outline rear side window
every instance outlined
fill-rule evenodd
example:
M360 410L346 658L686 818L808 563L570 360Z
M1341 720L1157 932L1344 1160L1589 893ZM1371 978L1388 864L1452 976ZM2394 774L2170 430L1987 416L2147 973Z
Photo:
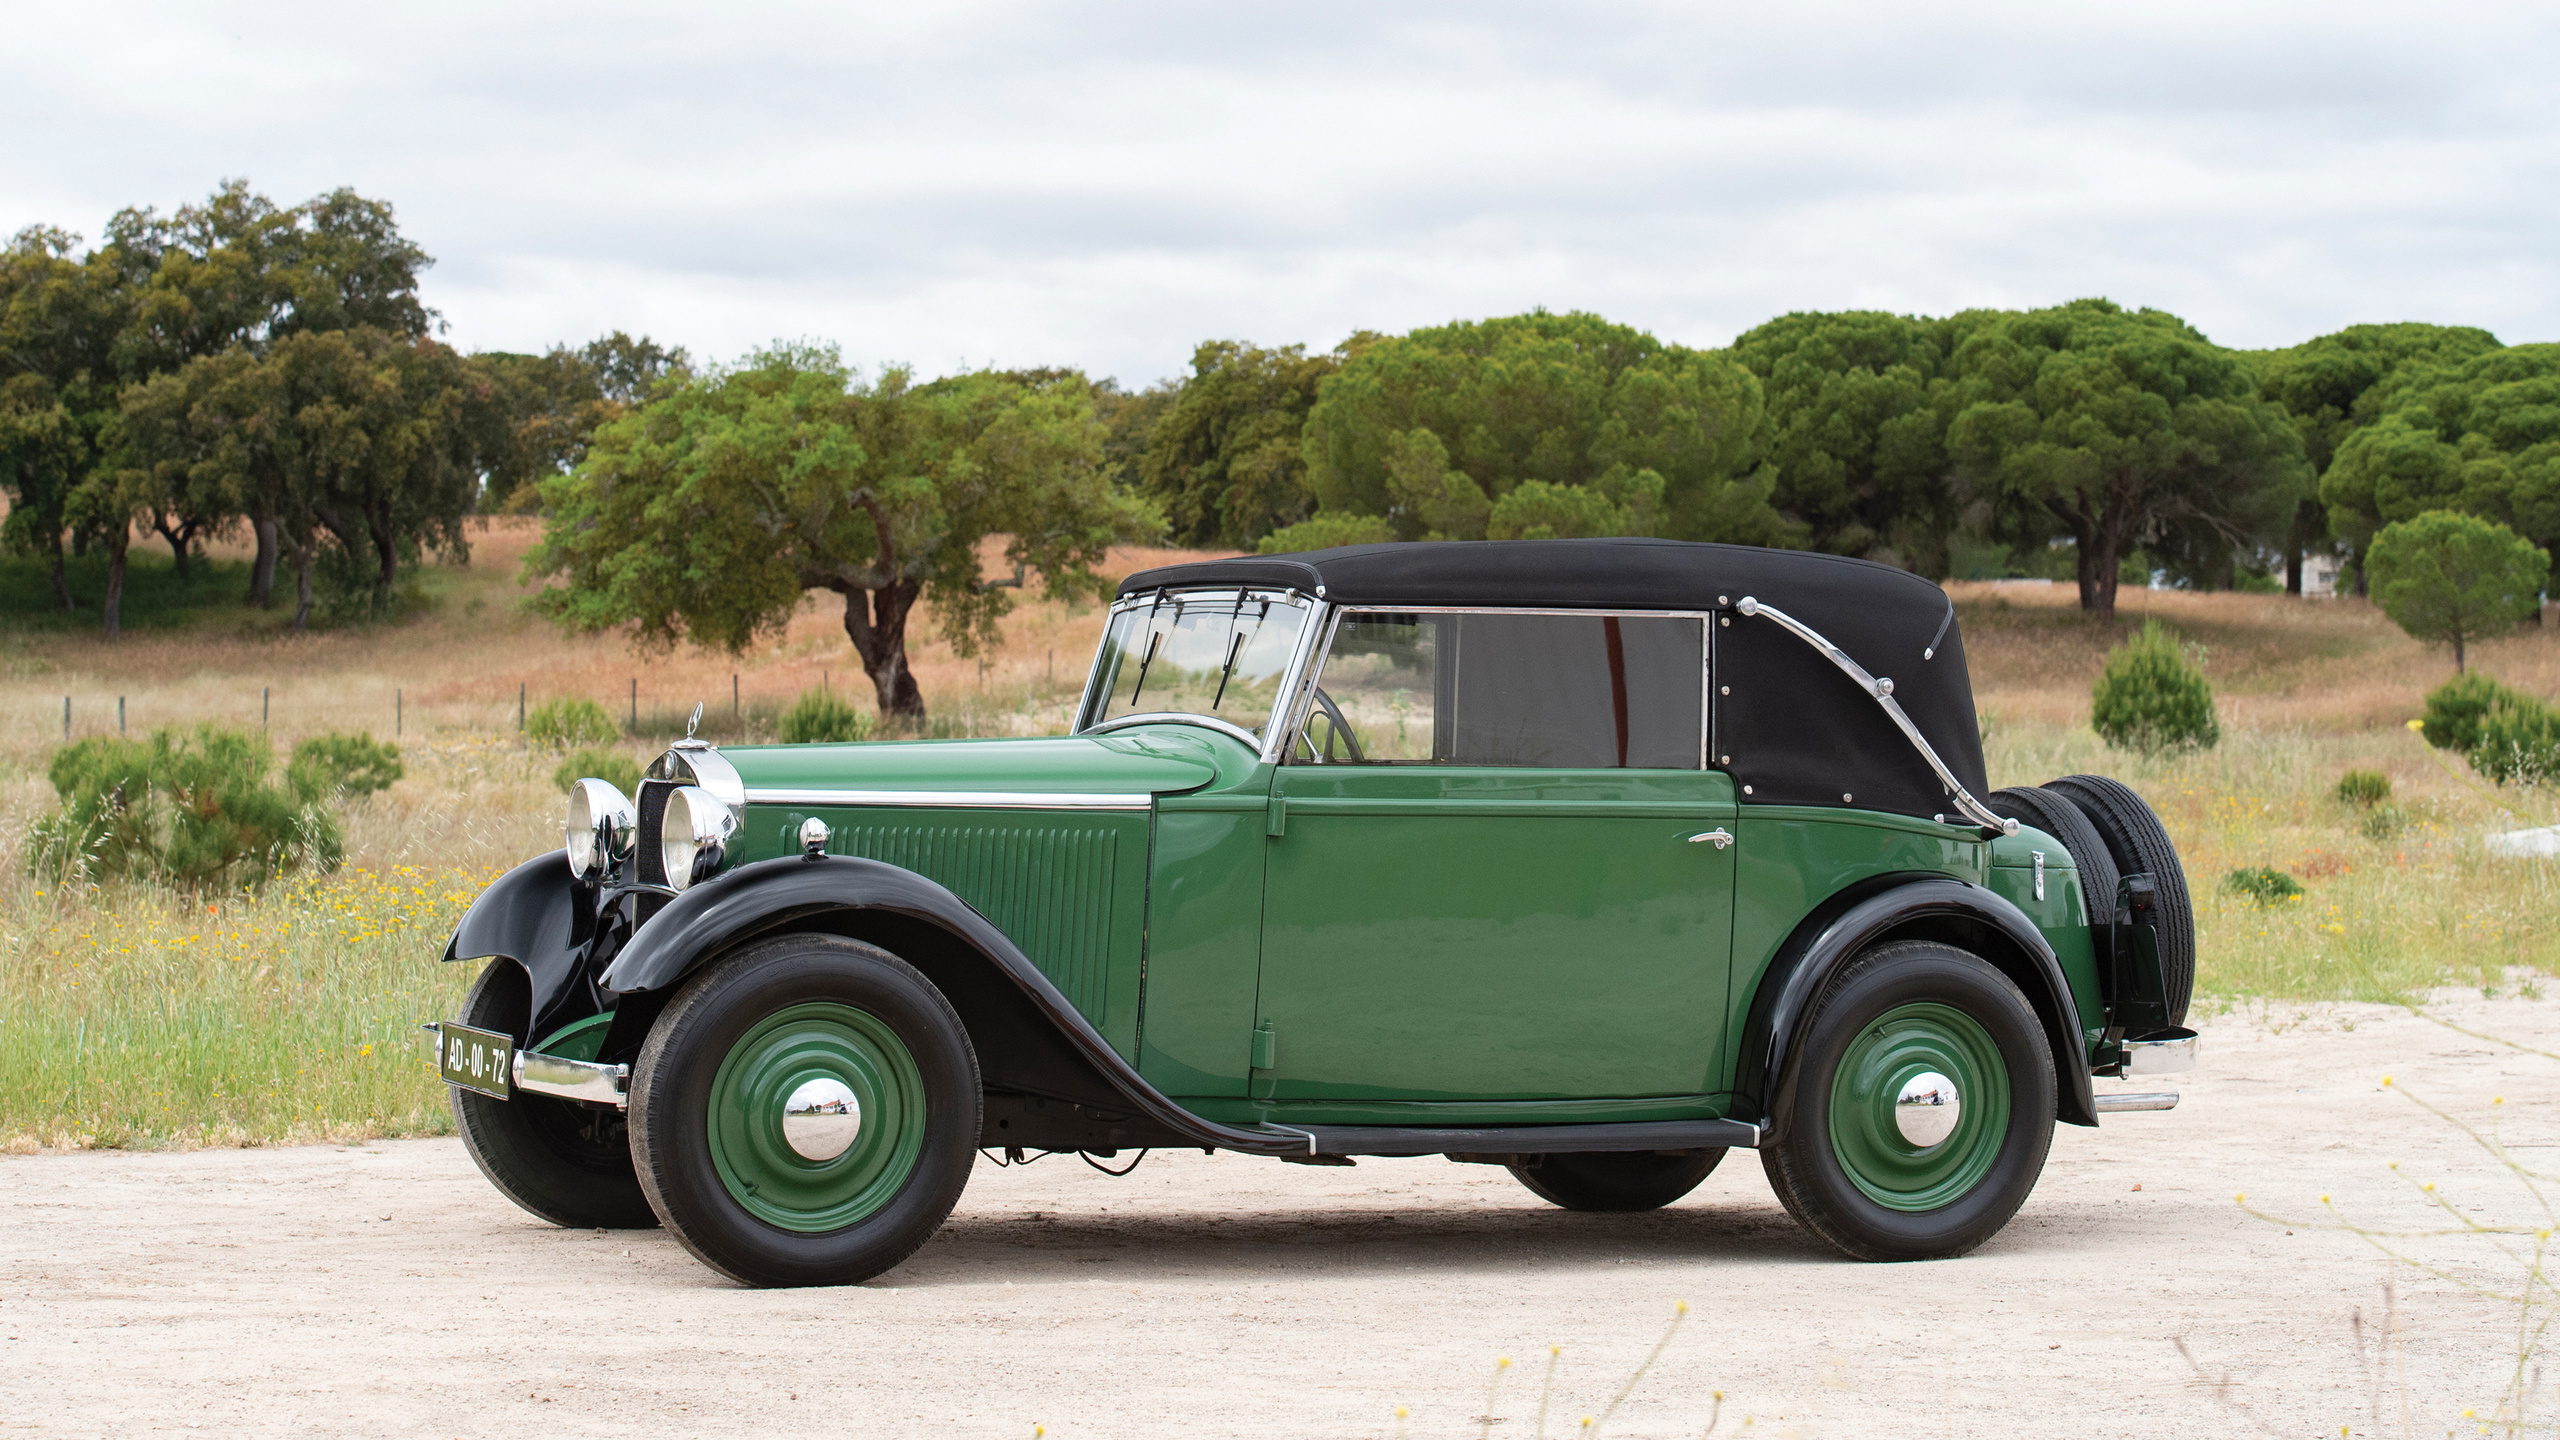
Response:
M1317 682L1319 692L1292 757L1300 761L1582 768L1700 769L1703 758L1704 622L1692 617L1352 612L1342 619Z

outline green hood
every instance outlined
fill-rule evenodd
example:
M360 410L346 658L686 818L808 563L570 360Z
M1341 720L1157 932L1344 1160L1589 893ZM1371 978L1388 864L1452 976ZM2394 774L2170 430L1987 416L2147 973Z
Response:
M723 747L718 753L736 767L751 797L764 790L824 789L1051 794L1163 794L1195 790L1217 780L1223 768L1252 763L1241 745L1192 727L1168 727L1159 731L1076 737Z

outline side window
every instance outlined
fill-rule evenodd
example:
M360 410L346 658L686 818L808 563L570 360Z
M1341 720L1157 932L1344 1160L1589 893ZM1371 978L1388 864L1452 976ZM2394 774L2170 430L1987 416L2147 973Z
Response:
M1576 768L1701 768L1704 691L1703 623L1699 619L1652 616L1464 615L1352 613L1338 627L1295 756L1300 761Z

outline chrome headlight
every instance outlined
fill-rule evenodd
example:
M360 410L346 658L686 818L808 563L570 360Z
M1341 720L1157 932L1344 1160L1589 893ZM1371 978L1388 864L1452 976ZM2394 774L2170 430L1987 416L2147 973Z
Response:
M568 862L579 879L601 880L633 855L637 825L633 804L611 783L597 778L581 778L571 787L564 834Z
M737 821L731 809L707 789L688 784L675 789L668 799L661 824L661 857L668 886L680 891L717 873L723 861L726 843L736 831Z

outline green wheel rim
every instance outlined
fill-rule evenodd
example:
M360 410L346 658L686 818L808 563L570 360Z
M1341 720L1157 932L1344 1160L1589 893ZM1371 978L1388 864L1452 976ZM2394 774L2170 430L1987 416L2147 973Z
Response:
M764 1019L742 1036L723 1059L710 1088L708 1126L712 1161L727 1191L746 1211L777 1228L806 1233L833 1231L863 1220L889 1202L914 1173L923 1149L928 1114L921 1074L907 1046L884 1021L867 1012L835 1002L792 1005ZM853 1144L842 1154L822 1162L805 1158L787 1144L782 1125L785 1102L799 1085L829 1077L851 1088L860 1106L861 1125Z
M1918 1212L1940 1209L1967 1194L1989 1171L2003 1147L2011 1110L2009 1076L1997 1043L1978 1021L1958 1009L1935 1002L1899 1006L1874 1020L1851 1042L1832 1080L1828 1123L1834 1152L1850 1181L1871 1200L1897 1211ZM1932 1070L1955 1082L1962 1106L1955 1129L1940 1143L1923 1149L1903 1136L1895 1118L1895 1103L1908 1080Z

